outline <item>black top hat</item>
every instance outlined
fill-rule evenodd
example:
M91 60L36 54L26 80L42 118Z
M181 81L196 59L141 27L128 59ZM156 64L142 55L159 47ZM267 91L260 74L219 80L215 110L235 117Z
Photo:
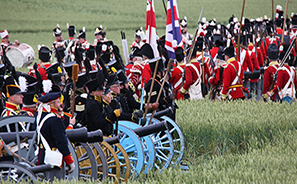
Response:
M76 33L75 26L70 26L69 25L68 30L69 37L74 37L74 36Z
M110 61L106 66L110 69L113 67L117 70L123 69L122 65L115 59L114 59Z
M61 79L62 74L58 73L54 73L50 75L47 75L52 77L49 77L53 84L61 86L65 86L65 82L64 84Z
M141 48L139 55L140 54L145 56L149 59L153 59L154 57L154 53L152 47L147 43L145 43Z
M76 63L74 60L73 62L69 62L65 64L64 65L64 69L65 69L67 73L69 78L71 79L72 77L72 68L75 63L76 65Z
M135 34L134 34L136 38L141 38L141 35L140 34L142 30L138 29L136 29L135 32Z
M203 50L203 46L204 38L200 36L197 38L197 40L195 44L196 51L202 51Z
M184 60L185 55L184 50L180 47L178 47L175 51L176 59L179 63L180 62Z
M278 27L282 27L283 25L284 20L280 18L279 19L275 19L275 26Z
M224 47L222 46L220 46L218 50L217 57L217 59L224 60Z
M106 34L105 30L104 32L102 27L100 24L100 26L95 28L94 31L94 35L96 36L98 34L102 35L104 37Z
M47 71L45 72L53 74L55 73L58 73L62 75L66 75L66 74L63 69L60 65L59 63L55 63L53 64L45 70Z
M34 77L25 73L20 72L20 73L17 74L18 77L21 76L25 77L27 85L28 86L35 86L37 84L38 80ZM20 83L19 79L18 82L19 83Z
M53 35L56 36L61 36L62 35L62 31L61 31L60 27L57 27L53 29Z
M39 59L44 62L49 62L51 58L51 53L53 52L46 47L47 46L42 46L39 50Z
M55 57L59 60L57 61L62 62L64 58L65 54L65 50L64 47L56 47L55 50L56 48Z
M83 30L79 30L79 33L78 38L84 38L85 40L86 36L85 31Z
M292 25L295 26L297 25L297 14L294 14L292 18Z
M105 90L104 83L105 79L103 73L102 75L102 71L99 70L96 74L96 78L86 83L86 87L88 88L90 92L95 91L100 91Z
M26 91L21 91L20 87L17 83L12 76L10 76L6 78L5 81L4 86L5 86L3 91L5 94L7 98L8 98L13 95L23 93Z
M183 18L185 19L180 19L180 24L182 28L187 27L187 19Z
M149 65L151 70L152 75L154 73L157 61L159 60L157 68L157 72L160 72L158 71L162 72L164 69L164 65L161 57L159 57L157 58L152 59L149 61Z
M134 47L131 48L132 58L135 57L142 57L142 55L140 53L140 49L139 48L134 46Z
M276 44L275 43L271 43L268 47L268 58L272 60L277 60L279 57L279 50Z
M158 43L158 45L165 47L165 35L161 36L163 37L160 37L157 43Z
M118 77L116 73L113 73L109 74L109 75L107 79L107 82L106 87L108 88L113 85L116 84L120 84L120 80L119 82Z
M35 89L35 87L31 86L29 86L27 92L23 93L24 98L23 99L23 104L26 105L33 105L37 103L37 101L36 101L38 97L37 93Z
M87 58L90 60L94 60L95 58L95 47L94 46L90 46L88 50L87 51Z
M78 75L78 81L76 83L77 88L82 88L88 81L88 79L86 73L81 73L79 74Z
M124 71L125 70L118 70L117 73L118 78L121 83L128 83L130 81L127 77Z
M224 50L224 55L228 56L229 58L234 57L234 50L235 50L233 45L229 46L231 47L226 47Z

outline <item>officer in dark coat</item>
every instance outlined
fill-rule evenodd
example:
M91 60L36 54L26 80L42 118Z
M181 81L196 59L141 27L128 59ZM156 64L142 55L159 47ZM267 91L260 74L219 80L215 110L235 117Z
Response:
M92 131L96 130L101 129L103 133L103 135L108 136L112 134L113 132L113 122L115 122L117 118L121 115L121 111L120 109L116 109L109 113L104 109L103 98L105 89L104 84L104 77L101 71L99 70L97 74L97 78L90 81L86 84L87 89L89 90L89 94L86 102L85 115L85 123L87 127L88 131Z
M156 76L155 79L153 89L151 95L150 103L155 103L160 90L161 90L162 79L164 75L163 76L164 69L163 60L162 62L161 58L157 58L150 60L149 63L152 73L152 77L156 66L157 59L160 59L158 63ZM159 105L158 109L161 110L163 110L171 106L172 102L175 98L175 95L173 94L168 95L168 89L167 91L164 87L161 93L159 101L158 100ZM148 82L145 88L146 94L146 99L148 99L151 86L153 80L152 79L154 78L151 78Z
M143 111L131 112L130 108L129 108L127 99L120 93L120 81L119 81L116 73L111 73L108 79L107 86L108 87L109 87L112 92L113 100L110 105L114 110L118 105L121 109L121 114L119 118L119 120L126 120L136 122L143 116Z
M41 102L36 116L35 123L37 125L38 139L39 146L38 165L45 164L50 164L54 166L53 170L46 172L46 176L48 180L53 181L55 177L58 179L64 179L65 175L65 170L63 167L63 160L69 168L68 172L70 173L74 171L75 167L74 161L68 147L68 143L65 131L65 127L59 112L61 107L60 96L61 98L61 92L54 92L51 88L50 80L43 81L45 95L37 99ZM57 157L56 152L60 152L61 157Z

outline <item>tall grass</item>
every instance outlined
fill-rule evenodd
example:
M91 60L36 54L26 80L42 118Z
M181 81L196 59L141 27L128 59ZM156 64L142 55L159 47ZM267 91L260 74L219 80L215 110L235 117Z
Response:
M179 101L178 104L180 106L177 117L177 123L181 126L184 133L187 146L187 150L185 154L185 158L195 161L201 157L211 158L213 156L219 155L248 153L251 148L256 149L265 147L266 143L273 142L276 135L294 129L297 125L295 115L297 112L296 107L296 103L291 104L293 105L274 103L264 103L240 101L236 102L221 102L219 101L211 102L206 99L201 101Z

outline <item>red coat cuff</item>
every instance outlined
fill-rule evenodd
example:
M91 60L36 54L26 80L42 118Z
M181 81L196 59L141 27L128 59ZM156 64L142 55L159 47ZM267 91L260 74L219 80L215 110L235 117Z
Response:
M68 165L74 162L74 160L71 154L68 155L63 158L66 164L67 165Z

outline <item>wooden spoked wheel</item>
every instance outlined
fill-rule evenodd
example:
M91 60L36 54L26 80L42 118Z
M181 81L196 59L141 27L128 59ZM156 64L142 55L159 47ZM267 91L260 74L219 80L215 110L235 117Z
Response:
M107 142L104 141L100 143L100 144L102 148L104 153L105 153L108 169L108 178L109 180L113 180L115 182L119 181L121 172L120 171L120 163L117 155L115 151L112 147L112 146L107 143Z
M100 181L102 181L107 178L108 174L108 168L107 164L106 157L102 148L98 143L91 143L90 146L95 156L95 158L97 162L97 170L98 176L97 180Z
M117 143L113 145L114 148L118 157L120 164L120 181L127 182L129 178L131 173L131 169L130 164L129 157L127 153L123 147L118 143Z

